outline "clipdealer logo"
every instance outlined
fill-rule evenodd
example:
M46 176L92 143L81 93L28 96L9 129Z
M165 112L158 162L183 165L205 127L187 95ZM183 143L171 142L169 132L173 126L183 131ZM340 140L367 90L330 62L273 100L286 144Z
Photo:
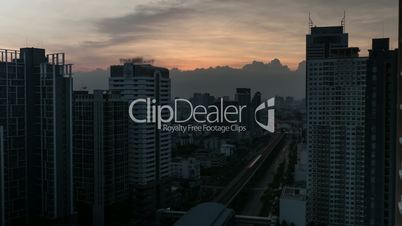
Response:
M255 109L254 116L255 120L258 125L265 130L270 131L268 132L274 133L275 131L275 109L273 109L275 105L275 98L272 98L262 103ZM264 124L258 121L257 113L265 108L267 111L267 125Z
M206 106L202 105L198 105L194 106L188 99L175 99L173 105L158 105L156 99L146 98L139 98L131 102L129 106L129 115L132 121L136 123L156 123L158 129L168 129L168 124L181 124L193 121L199 124L213 124L220 123L233 124L231 128L239 132L245 131L245 128L239 128L245 113L246 114L247 105L224 105L224 101L221 97L219 104ZM254 119L257 125L268 132L275 133L275 98L272 98L260 104L254 111ZM262 123L257 114L266 109L267 115L267 124ZM188 115L179 117L179 106L185 106L189 109ZM222 129L223 126L216 126L219 131L225 132L230 129ZM200 131L203 129L198 129L195 131ZM185 127L182 131L186 131Z

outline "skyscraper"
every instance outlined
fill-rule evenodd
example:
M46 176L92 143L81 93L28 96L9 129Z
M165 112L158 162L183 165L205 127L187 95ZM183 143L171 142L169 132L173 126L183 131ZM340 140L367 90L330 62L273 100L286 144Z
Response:
M396 117L397 127L396 155L395 162L396 165L395 180L395 225L402 225L402 1L400 0L399 3L399 24L398 47L399 50L398 55L398 64L397 87L397 119Z
M28 165L27 160L27 156L25 140L26 135L25 132L25 113L26 109L25 102L25 77L24 70L25 66L24 59L20 59L20 52L16 50L2 50L0 53L1 57L0 61L0 125L3 126L3 150L1 158L3 162L2 176L4 180L2 184L2 191L4 195L1 206L4 206L3 213L4 213L3 220L6 225L16 221L25 222L28 210L27 205L27 174L26 170Z
M78 218L83 225L93 225L100 226L105 225L118 224L120 219L111 219L114 211L113 206L121 208L123 203L128 200L128 122L129 118L128 113L128 102L121 99L121 95L117 94L111 94L105 91L99 90L95 90L92 95L86 91L78 91L74 92L74 167L74 187L75 207L79 214ZM105 218L110 219L115 222L105 222Z
M147 220L154 214L156 209L164 206L167 196L168 186L164 186L170 177L171 147L171 138L169 133L158 129L156 123L135 123L130 120L129 129L129 181L132 186L132 190L135 203L136 214L140 220ZM123 65L119 65L111 66L111 76L109 82L109 90L120 92L123 97L126 101L130 102L138 98L150 98L155 99L155 105L165 105L170 103L171 97L169 71L164 68L155 67L148 64L127 62ZM133 114L138 118L146 118L146 105L136 104L133 109ZM166 119L166 112L161 113Z
M1 225L5 225L4 212L5 207L4 204L4 174L3 172L4 168L4 164L3 157L4 149L3 142L4 144L3 128L4 127L0 126L0 223Z
M19 50L1 50L0 55L0 124L4 129L4 149L2 158L4 163L2 171L4 179L2 186L4 193L4 201L3 199L5 225L30 223L45 219L50 220L65 218L73 214L72 201L72 125L71 104L72 88L71 65L65 64L64 53L46 55L44 49L28 48L23 48Z
M369 52L367 75L366 110L366 157L365 161L366 175L366 220L365 225L370 225L374 226L379 225L390 226L394 225L394 208L395 204L394 189L395 165L394 161L395 157L396 133L396 109L397 111L396 96L397 64L398 55L397 50L389 50L389 38L373 39L372 49Z
M309 168L307 185L308 193L308 221L332 225L364 225L364 167L365 109L366 69L367 59L358 56L359 48L347 48L347 34L343 33L343 27L313 27L307 38L307 143L309 159Z

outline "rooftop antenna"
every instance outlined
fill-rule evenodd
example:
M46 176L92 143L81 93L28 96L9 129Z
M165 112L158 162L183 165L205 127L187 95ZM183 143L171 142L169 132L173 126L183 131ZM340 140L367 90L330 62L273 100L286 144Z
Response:
M309 11L309 32L311 32L311 30L314 25L314 24L311 18L311 14Z
M346 11L344 11L344 13L343 17L341 21L341 26L343 27L344 33L346 30Z

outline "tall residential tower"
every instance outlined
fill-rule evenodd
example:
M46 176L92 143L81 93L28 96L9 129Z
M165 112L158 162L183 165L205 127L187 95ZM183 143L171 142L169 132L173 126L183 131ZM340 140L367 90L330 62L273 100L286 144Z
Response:
M399 27L398 44L399 48L398 57L398 64L397 87L397 119L396 117L397 127L396 155L395 162L396 165L395 180L395 225L402 225L402 0L399 0Z
M344 33L342 25L338 27L315 27L311 28L311 34L307 35L307 70L306 74L307 84L307 143L309 159L309 168L307 185L308 193L308 221L332 225L364 225L364 166L365 108L366 70L367 58L358 57L359 48L348 48L348 34Z
M396 125L396 92L397 64L398 54L397 50L389 50L389 38L373 39L372 49L369 52L366 83L367 87L366 98L366 151L365 155L366 181L365 187L366 193L366 205L366 220L365 225L378 226L376 225L390 226L394 226L394 208L395 204L394 189L395 165Z
M158 129L156 123L135 123L130 120L129 127L129 182L131 185L132 197L134 197L136 215L140 216L141 220L146 220L154 214L156 209L163 207L167 197L167 191L169 188L166 183L170 177L171 149L171 138L169 133ZM150 98L155 100L155 105L163 105L170 104L171 98L169 71L164 68L155 67L147 64L127 62L123 65L119 65L111 66L111 76L109 82L109 89L113 92L119 92L126 101L130 102L139 98ZM143 119L147 117L147 109L145 104L136 104L133 109L133 113L137 118ZM166 118L165 111L161 114Z
M2 170L4 181L1 185L4 196L2 202L5 225L39 222L43 220L53 220L66 218L73 214L72 191L72 88L71 65L65 63L65 53L45 54L45 49L29 48L23 48L19 50L0 50L0 124L4 130L4 148L1 158L3 162Z
M81 225L92 225L97 226L119 224L121 219L116 219L116 212L125 212L118 208L124 208L124 204L128 201L128 117L128 103L120 98L120 94L111 94L102 90L96 90L92 93L85 91L74 91L74 150L73 154L74 158L74 189L75 207L79 214L78 218Z

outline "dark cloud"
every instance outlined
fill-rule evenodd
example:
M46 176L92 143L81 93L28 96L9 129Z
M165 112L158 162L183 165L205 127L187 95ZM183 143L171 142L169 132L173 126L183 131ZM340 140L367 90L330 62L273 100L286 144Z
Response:
M132 13L117 17L107 18L100 19L94 23L97 31L101 34L106 35L105 40L101 41L87 41L82 44L86 46L103 47L130 42L158 37L162 33L167 30L168 27L181 22L192 16L196 13L196 10L178 3L170 3L162 2L155 5L139 5Z
M294 96L298 98L303 98L305 91L305 71L304 62L300 63L298 69L294 71L290 70L287 66L282 64L279 59L275 59L270 62L266 63L255 61L238 69L227 66L221 66L212 68L183 71L174 68L170 72L172 87L172 97L189 97L196 92L207 92L217 96L232 96L236 88L243 87L251 88L253 92L260 91L264 97L270 97L275 95L290 96ZM107 89L109 72L105 70L98 69L91 72L77 72L74 76L74 89L79 90L85 87L89 90L96 89Z
M339 25L346 10L346 30L350 36L350 45L360 47L362 55L367 55L367 50L371 44L371 38L382 37L391 37L391 47L396 47L397 33L397 0L336 0L205 0L158 0L143 3L124 15L118 15L95 20L91 24L96 33L88 39L79 43L77 54L80 58L79 65L87 62L98 67L103 67L113 59L117 59L132 54L144 55L150 58L154 58L164 66L186 68L203 67L226 64L238 66L254 59L279 58L294 68L296 63L304 59L305 45L305 35L308 31L308 17L309 11L316 26Z
M255 61L238 69L226 66L217 67L205 69L198 69L189 71L171 70L172 92L172 96L188 97L197 92L208 92L217 96L232 96L236 88L242 87L251 88L253 92L260 91L264 97L270 97L275 95L290 96L294 96L300 98L304 97L305 89L305 71L304 62L300 63L298 69L294 71L290 70L287 66L282 64L277 58L267 63Z
M396 26L397 0L380 1L376 0L340 0L336 1L310 0L251 0L247 1L239 0L195 0L193 1L157 1L137 6L131 13L121 16L100 19L94 22L95 29L103 36L103 40L89 41L83 42L83 45L98 47L111 46L128 42L138 42L161 38L175 36L179 39L185 38L192 26L191 22L197 21L206 23L204 32L208 36L208 31L216 29L213 22L227 24L236 36L236 31L260 32L256 36L275 33L280 33L284 36L289 35L302 35L307 32L307 14L311 11L313 19L317 26L340 23L344 9L347 13L347 26L359 33L372 35L377 26L383 23L387 25L386 30L390 36L395 35L393 30Z

